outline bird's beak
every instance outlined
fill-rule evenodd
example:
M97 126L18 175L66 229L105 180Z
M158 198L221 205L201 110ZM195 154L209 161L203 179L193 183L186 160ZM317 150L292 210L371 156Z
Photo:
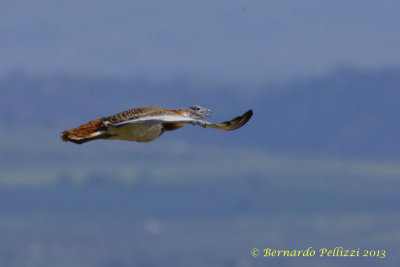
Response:
M210 109L205 109L203 112L203 113L205 116L206 117L210 117L212 112Z

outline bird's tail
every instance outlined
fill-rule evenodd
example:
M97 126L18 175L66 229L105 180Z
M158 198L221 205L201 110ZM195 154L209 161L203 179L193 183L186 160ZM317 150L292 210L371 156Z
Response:
M105 127L103 123L103 119L96 119L80 126L70 129L63 131L62 134L61 139L66 142L71 142L75 143L80 144L97 139L105 138L104 134L103 133L105 129Z
M207 124L207 126L213 128L223 130L233 130L239 128L245 124L249 121L253 114L253 110L249 110L242 115L241 115L229 121L224 122L216 124Z

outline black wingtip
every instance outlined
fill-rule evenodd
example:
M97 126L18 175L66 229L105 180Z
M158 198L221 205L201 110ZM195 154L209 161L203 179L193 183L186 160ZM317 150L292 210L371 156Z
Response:
M244 113L244 117L245 115L247 117L248 115L249 119L253 116L253 110L251 109L247 111Z
M253 114L253 110L251 109L247 111L241 116L243 119L243 121L241 126L243 126L245 124L252 118Z

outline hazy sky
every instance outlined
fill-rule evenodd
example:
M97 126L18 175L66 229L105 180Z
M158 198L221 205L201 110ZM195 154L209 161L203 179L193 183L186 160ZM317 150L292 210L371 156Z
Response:
M400 0L341 0L329 1L303 0L293 1L271 0L222 0L180 1L176 0L160 1L145 0L141 1L77 0L60 1L48 0L3 1L0 11L0 54L0 74L17 69L35 73L56 73L60 72L127 77L146 77L161 79L180 76L223 81L250 81L281 80L296 76L321 74L343 66L351 66L366 69L400 65Z

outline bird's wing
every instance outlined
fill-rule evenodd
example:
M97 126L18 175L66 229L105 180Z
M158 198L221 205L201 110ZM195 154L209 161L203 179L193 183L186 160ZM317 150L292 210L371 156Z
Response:
M146 107L135 108L120 112L110 116L106 117L103 118L105 125L110 124L108 125L113 126L119 123L122 123L126 121L131 120L137 119L143 117L148 117L171 113L171 111L163 108L157 107L148 106Z
M194 125L200 125L204 127L209 127L222 130L233 130L238 128L242 126L251 118L253 114L253 110L249 110L241 115L231 120L220 123L215 124L204 120L195 119L178 114L153 115L149 116L145 116L123 121L112 125L115 127L120 127L125 125L134 123L143 124L173 123L190 123Z

